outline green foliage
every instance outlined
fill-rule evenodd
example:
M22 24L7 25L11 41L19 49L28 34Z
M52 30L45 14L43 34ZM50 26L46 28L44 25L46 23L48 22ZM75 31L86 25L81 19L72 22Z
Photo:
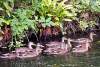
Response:
M38 17L38 21L42 24L43 27L50 26L48 27L53 26L58 26L59 27L60 26L63 31L63 27L62 25L63 23L62 24L63 19L68 18L65 20L71 20L71 21L76 19L76 17L77 13L76 13L74 8L73 5L70 4L66 5L64 4L65 0L63 0L60 2L57 1L59 0L31 0L34 2L32 2L35 13Z
M47 27L48 25L48 27L53 26L53 21L52 23L51 17L46 18L42 16L41 15L39 22L41 22L43 27Z
M14 11L14 15L15 15L12 20L11 25L13 33L13 36L17 36L20 37L21 35L21 38L23 34L24 36L24 31L28 30L29 27L35 30L36 30L36 25L35 27L36 22L35 24L34 20L31 19L32 15L32 11L31 10L23 9L17 9L15 13Z
M65 1L58 2L58 0L42 0L41 2L39 11L40 15L45 17L50 16L58 17L60 23L65 17L69 18L73 18L76 14L70 9L74 8L70 5L69 7L69 5L65 5L64 2Z
M1 27L5 24L6 25L10 25L11 21L10 19L5 19L4 17L0 17L0 30L2 30Z
M3 24L10 25L11 20L10 19L8 20L2 17L0 19L0 23L1 27Z
M79 27L83 30L85 31L87 27L88 28L92 28L96 25L96 21L97 17L96 18L95 13L99 13L100 11L100 0L72 0L72 5L73 5L75 10L78 15L79 15L77 23L78 22L79 23ZM83 16L82 17L82 15L83 15Z
M92 11L96 12L100 12L100 0L92 0L91 3L91 7Z
M19 48L23 46L24 46L20 41L16 41L16 44L14 46L12 41L11 44L8 46L9 48L10 51L12 48Z
M83 31L87 29L85 28L89 28L87 27L91 28L95 26L96 25L95 21L88 21L90 22L83 20L79 22L80 27Z
M23 44L22 43L23 37L26 37L26 30L27 32L29 28L31 28L35 31L32 33L36 34L37 30L36 27L37 29L35 20L32 19L32 10L26 9L16 9L16 12L15 10L12 16L10 24L12 32L12 38L13 36L11 44L9 45L9 49L13 47L17 48L22 46ZM13 40L15 40L15 44L14 46Z
M32 8L35 12L38 11L39 11L40 3L41 5L41 0L32 0Z
M77 28L76 27L79 23L79 27L83 30L85 31L87 27L88 28L93 28L95 26L96 22L96 18L95 13L100 13L100 0L71 0L71 3L65 4L64 5L65 0L63 0L60 2L57 1L59 0L0 0L0 27L4 25L3 24L9 25L11 26L12 34L13 38L12 39L11 45L8 47L12 48L10 47L16 47L14 48L22 46L21 39L26 36L26 31L30 28L31 28L35 31L33 33L37 32L38 30L36 24L37 26L38 22L42 24L43 27L58 26L60 26L63 31L63 25L62 27L63 22L62 22L63 20L70 21L71 21L71 24L69 21L69 25L67 26L71 26L68 28L74 28L72 29L73 31L76 30L77 32ZM82 12L85 16L85 13L91 13L91 16L88 16L88 18L83 18L85 17L82 18L81 16ZM16 45L13 45L13 39L15 39L16 43ZM74 25L76 24L74 24L73 20L75 20L77 24L76 25L75 27ZM36 18L33 18L34 17ZM92 17L94 18L91 18Z
M14 0L0 0L0 7L1 11L2 11L8 15L9 17L11 12L12 12L14 5Z
M96 12L100 12L100 0L73 0L73 2L74 6L78 8L78 10L83 11L83 10L86 11Z

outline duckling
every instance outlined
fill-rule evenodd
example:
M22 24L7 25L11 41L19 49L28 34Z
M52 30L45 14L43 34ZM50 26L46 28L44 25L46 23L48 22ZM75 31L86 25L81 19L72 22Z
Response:
M43 46L39 44L41 43L37 43L37 45L32 42L29 42L28 45L28 47L17 48L16 51L17 57L20 58L27 57L25 58L30 57L34 57L39 55L42 51L41 47L43 47ZM33 50L32 46L36 46L35 50L34 48Z
M35 52L36 50L36 55L39 55L42 51L44 49L41 49L45 46L43 46L39 43L37 43L36 49Z
M26 47L16 48L15 53L16 51L17 56L24 55L26 54L26 52L32 51L33 47L32 49L32 45L36 46L35 45L33 42L29 42L28 45L28 47Z
M71 42L70 44L71 39L68 39L64 37L62 37L62 41L60 42L52 42L47 45L51 45L54 47L49 46L44 52L46 52L48 54L54 54L58 55L61 54L59 55L64 54L67 52L68 52L71 47ZM66 40L69 42L65 43L65 41ZM53 44L54 45L52 45L52 44ZM55 47L55 45L56 45L56 46Z
M71 42L72 41L74 41L69 38L62 37L62 42L62 46L66 48L67 49L72 47ZM67 43L65 43L65 40L67 40ZM64 46L63 45L64 43L66 45Z

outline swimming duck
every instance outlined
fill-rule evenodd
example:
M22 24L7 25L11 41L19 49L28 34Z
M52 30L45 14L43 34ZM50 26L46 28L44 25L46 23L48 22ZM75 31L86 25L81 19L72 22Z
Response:
M96 33L95 35L92 31L89 36L89 38L81 38L74 40L76 41L72 40L74 41L72 42L77 42L77 46L74 48L73 48L72 52L79 53L83 53L88 51L91 45L91 43L93 40L93 36L96 35Z
M22 58L33 57L38 56L42 51L41 47L44 47L38 43L37 45L32 42L29 42L28 47L24 47L18 48L14 51L16 52L18 58ZM32 47L33 45L37 47L34 49Z
M93 40L93 36L96 35L94 32L90 32L89 37L90 38L80 38L72 41L75 42L86 42L84 41L88 42L92 42Z

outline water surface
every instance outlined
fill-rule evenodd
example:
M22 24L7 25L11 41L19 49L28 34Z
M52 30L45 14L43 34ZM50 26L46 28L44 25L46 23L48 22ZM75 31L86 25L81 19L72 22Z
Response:
M2 60L1 58L0 63L0 67L100 67L100 47L99 49L100 46L97 46L95 47L88 52L89 53L84 54L76 55L78 54L69 53L68 55L60 56L41 56L34 59L30 58L32 59L23 59L9 60L3 60L5 59Z

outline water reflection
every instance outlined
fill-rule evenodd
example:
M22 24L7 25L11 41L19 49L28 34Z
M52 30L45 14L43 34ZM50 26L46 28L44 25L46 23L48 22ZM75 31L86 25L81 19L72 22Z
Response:
M100 67L100 51L99 53L100 49L94 49L89 52L90 53L78 55L70 53L70 54L63 56L44 56L38 57L34 59L26 59L18 60L20 59L12 60L0 60L0 67Z

